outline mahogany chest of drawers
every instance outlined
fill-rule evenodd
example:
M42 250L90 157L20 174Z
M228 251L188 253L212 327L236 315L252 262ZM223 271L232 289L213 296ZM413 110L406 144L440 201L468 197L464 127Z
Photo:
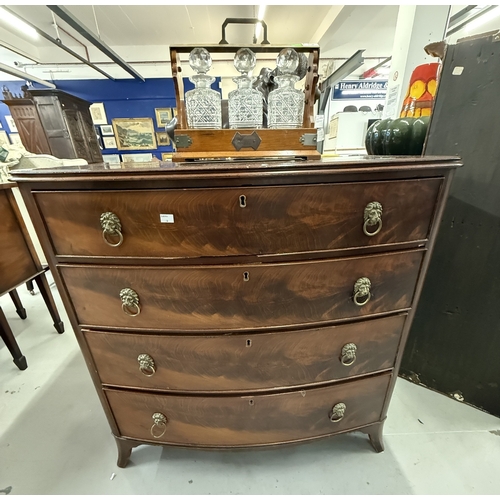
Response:
M14 178L19 183L119 449L118 466L125 466L133 447L143 444L222 448L271 445L304 441L350 431L366 432L376 450L383 451L382 428L396 379L405 340L417 302L453 172L461 163L454 157L365 157L344 159L289 162L178 163L115 169L99 166L16 172Z

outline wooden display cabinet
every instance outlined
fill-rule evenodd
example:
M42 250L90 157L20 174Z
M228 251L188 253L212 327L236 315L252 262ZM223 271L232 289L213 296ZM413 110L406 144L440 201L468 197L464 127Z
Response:
M314 99L318 78L319 56L319 45L294 45L292 49L308 54L308 67L305 79L305 102L302 128L292 129L188 129L184 95L184 89L181 64L181 54L188 54L194 49L202 46L186 45L170 46L170 57L175 89L178 122L175 131L176 152L173 156L173 161L180 161L200 159L249 158L291 158L318 159L321 155L317 150L316 131L314 124ZM203 45L211 54L222 53L234 55L243 46L235 45ZM252 45L248 47L256 54L273 53L277 55L283 49L288 47L273 45Z

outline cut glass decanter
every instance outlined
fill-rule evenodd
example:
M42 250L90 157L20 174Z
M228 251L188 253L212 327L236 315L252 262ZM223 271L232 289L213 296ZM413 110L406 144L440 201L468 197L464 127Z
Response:
M190 81L195 85L195 89L186 92L185 97L188 128L210 129L220 129L222 126L221 97L220 93L210 88L210 86L215 80L215 78L206 74L212 66L212 60L210 54L205 48L195 48L190 52L189 59L189 63L191 68L198 73L190 77Z
M273 78L278 84L278 88L270 92L268 99L268 112L269 114L268 127L275 129L298 128L302 127L304 107L304 93L300 90L295 89L294 85L301 78L294 73L299 65L299 54L292 48L282 49L277 58L277 67L280 73Z
M263 120L263 98L261 93L257 90L251 87L255 79L248 75L254 68L256 64L256 56L249 48L242 48L237 51L234 60L234 66L242 75L232 79L237 84L238 88L229 93L228 98L229 127L234 129L245 128L261 128Z

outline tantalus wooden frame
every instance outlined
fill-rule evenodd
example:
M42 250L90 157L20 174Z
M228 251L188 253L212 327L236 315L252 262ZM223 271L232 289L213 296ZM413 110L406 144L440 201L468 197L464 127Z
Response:
M227 158L290 158L317 159L321 157L317 150L316 131L314 124L314 99L319 76L319 45L294 45L293 49L308 55L308 69L305 77L304 114L302 128L292 129L232 129L208 130L188 128L184 96L184 88L181 65L181 54L189 54L193 49L202 46L180 45L170 47L170 57L176 97L177 123L175 134L176 151L173 156L174 161L194 160L202 158L210 159ZM203 45L212 54L224 53L231 57L242 47L233 45ZM251 45L250 49L257 54L265 53L277 56L284 46L272 45Z

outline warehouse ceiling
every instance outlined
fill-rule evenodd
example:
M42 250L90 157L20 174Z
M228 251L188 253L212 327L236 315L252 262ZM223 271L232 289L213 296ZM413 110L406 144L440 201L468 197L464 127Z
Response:
M226 18L258 17L259 5L69 5L64 7L92 33L135 69L140 72L142 65L149 63L162 66L154 76L169 76L168 46L182 44L217 44L221 39L221 26ZM268 5L263 18L268 27L268 39L272 44L285 45L300 43L320 43L322 59L347 59L359 49L364 49L365 64L355 74L361 74L371 66L391 55L399 7L394 5ZM65 64L82 65L76 58L43 38L34 39L12 27L0 14L0 61L11 66L25 67L36 74L51 73ZM130 78L131 76L44 5L11 5L8 9L70 48L80 56L94 63L117 78ZM225 31L229 44L252 44L254 30L253 26L230 24ZM451 13L457 12L465 6L453 6Z
M226 18L258 17L259 5L67 5L66 9L126 61L133 64L141 61L164 62L168 60L168 46L178 44L217 44L221 39L221 26ZM365 57L387 57L391 51L398 10L398 6L286 5L268 5L265 11L264 19L268 27L268 39L272 44L285 45L300 43L325 43L323 56L331 58L348 58L359 49L366 49ZM78 62L73 57L43 38L34 41L5 22L0 16L0 51L0 56L6 64L38 62L45 65ZM96 63L111 63L107 57L44 5L13 5L8 7L11 11L63 43L82 56ZM254 26L230 24L226 30L226 38L230 44L252 44ZM6 51L5 47L14 48L16 53ZM115 76L130 77L120 69L124 73Z

